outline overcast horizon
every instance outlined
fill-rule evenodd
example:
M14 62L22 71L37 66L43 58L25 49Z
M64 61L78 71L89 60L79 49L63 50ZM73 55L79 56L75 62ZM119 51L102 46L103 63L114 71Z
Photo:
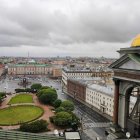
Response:
M62 57L67 56L77 57L82 56L97 57L101 57L118 58L119 54L115 52L121 48L130 47L133 39L138 33L139 35L140 12L139 8L140 2L139 0L131 1L133 0L99 0L34 0L0 0L0 56L21 56L26 57L29 51L31 57L51 57L58 56Z

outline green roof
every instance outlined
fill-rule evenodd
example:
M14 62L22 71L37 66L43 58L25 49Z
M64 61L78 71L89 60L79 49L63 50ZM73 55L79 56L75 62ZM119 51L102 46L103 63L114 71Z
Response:
M137 63L139 63L140 65L140 54L128 54L129 58L136 62Z
M46 134L42 134L30 133L24 132L14 131L10 131L0 130L0 139L7 140L64 140L64 137L59 137L51 136Z
M43 67L52 66L49 64L14 64L16 65L12 65L10 66L23 67L30 66Z

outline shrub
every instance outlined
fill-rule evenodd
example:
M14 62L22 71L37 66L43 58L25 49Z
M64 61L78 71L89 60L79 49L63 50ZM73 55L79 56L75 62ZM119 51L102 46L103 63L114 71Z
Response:
M39 83L35 83L37 84L32 84L31 87L31 89L36 89L37 90L41 89L42 85Z
M54 101L53 106L56 108L60 107L60 106L62 102L60 99L58 99Z
M59 112L65 111L65 108L60 106L61 107L59 107L54 110L58 113Z
M72 112L71 111L72 118L71 127L74 131L78 130L78 128L80 125L80 119Z
M61 104L61 107L65 108L66 111L73 111L74 109L74 105L72 101L66 100L67 101L63 101Z
M6 95L4 92L0 92L0 97L5 97Z
M34 132L32 133L42 132L46 130L47 130L47 122L44 120L37 120L37 121L30 123L21 124L20 126L20 130L24 132Z
M55 117L53 119L55 125L62 126L67 126L71 124L72 120L72 115L70 113L62 111L62 112L57 113Z
M44 89L48 89L50 87L46 86L42 86L40 89L40 90Z
M51 88L47 88L49 89L44 89L40 90L38 94L37 94L39 101L45 104L51 104L51 106L56 99L57 99L57 95L56 90L55 90Z
M6 99L6 94L2 92L0 92L0 104L5 97Z
M17 93L22 92L26 92L26 90L24 89L15 89L16 94Z

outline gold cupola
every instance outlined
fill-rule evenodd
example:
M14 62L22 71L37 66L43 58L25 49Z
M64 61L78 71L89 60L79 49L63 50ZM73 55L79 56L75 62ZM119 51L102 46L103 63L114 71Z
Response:
M132 42L131 47L140 47L140 34L136 36Z

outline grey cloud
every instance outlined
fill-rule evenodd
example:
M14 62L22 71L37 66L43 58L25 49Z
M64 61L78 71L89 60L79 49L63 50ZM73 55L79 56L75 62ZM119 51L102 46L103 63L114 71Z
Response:
M86 44L87 47L91 43L90 48L96 47L96 45L101 46L98 42L112 43L126 43L132 39L136 35L140 32L139 30L140 16L139 8L140 2L139 0L131 1L133 0L108 0L104 1L94 0L60 0L59 2L56 0L16 0L14 4L9 0L0 0L0 47L8 46L6 47L15 46L31 46L58 47L62 46L69 51L68 47L72 46L74 50L75 43L77 47L80 48L80 44ZM105 44L107 48L108 45Z

